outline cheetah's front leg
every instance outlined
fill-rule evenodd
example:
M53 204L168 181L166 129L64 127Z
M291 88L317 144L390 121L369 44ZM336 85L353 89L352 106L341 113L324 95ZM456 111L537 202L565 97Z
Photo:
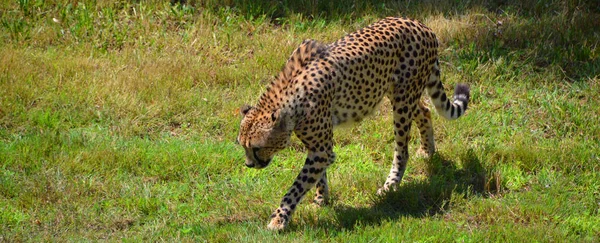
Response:
M285 228L289 222L292 214L308 190L310 190L323 176L327 167L332 164L335 157L332 152L309 152L303 168L295 180L292 186L284 196L279 207L274 212L271 216L271 220L268 226L269 229L276 230L281 230Z

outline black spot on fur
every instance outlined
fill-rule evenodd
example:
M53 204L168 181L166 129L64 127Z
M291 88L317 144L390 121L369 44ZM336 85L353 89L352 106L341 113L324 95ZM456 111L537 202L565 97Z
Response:
M466 96L467 97L467 101L470 97L470 89L468 85L466 84L461 83L456 85L454 95L456 96L461 95L461 94Z

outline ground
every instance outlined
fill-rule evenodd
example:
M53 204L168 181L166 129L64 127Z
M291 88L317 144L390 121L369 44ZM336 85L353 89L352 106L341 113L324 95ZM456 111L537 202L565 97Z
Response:
M409 241L547 241L596 242L599 237L600 182L600 123L598 31L595 25L599 15L598 7L572 1L549 1L541 5L534 1L505 1L501 4L486 1L377 3L337 0L331 4L273 5L267 1L233 6L193 3L184 6L156 3L51 4L39 1L13 1L0 4L0 140L0 241L80 241L84 239L206 241L389 241L394 238ZM297 173L304 152L297 140L274 159L269 168L259 171L244 168L243 152L234 144L239 122L237 107L253 102L282 67L288 55L305 38L329 42L385 16L401 15L420 20L434 30L440 39L442 78L449 88L462 81L471 84L472 98L467 115L456 122L447 122L433 112L438 155L431 160L411 157L405 179L398 191L383 198L375 195L382 176L386 176L393 149L389 106L383 106L373 118L334 137L337 160L330 175L331 205L321 208L302 203L288 231L277 235L265 229L264 222ZM408 148L414 153L420 142L415 138Z

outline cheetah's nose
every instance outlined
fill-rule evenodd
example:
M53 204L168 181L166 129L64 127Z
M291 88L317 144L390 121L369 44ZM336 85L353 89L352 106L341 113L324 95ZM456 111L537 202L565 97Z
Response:
M249 163L245 163L245 164L248 168L252 168L256 166L255 165L254 163L250 163L249 165Z

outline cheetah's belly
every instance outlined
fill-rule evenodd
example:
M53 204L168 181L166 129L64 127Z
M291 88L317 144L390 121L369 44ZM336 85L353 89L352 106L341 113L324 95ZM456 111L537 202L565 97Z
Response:
M335 98L332 104L332 117L334 126L350 124L359 122L376 110L387 92L387 84L379 79L375 79L377 80L358 82L358 84L351 84L347 82L340 82L342 89L336 89Z

